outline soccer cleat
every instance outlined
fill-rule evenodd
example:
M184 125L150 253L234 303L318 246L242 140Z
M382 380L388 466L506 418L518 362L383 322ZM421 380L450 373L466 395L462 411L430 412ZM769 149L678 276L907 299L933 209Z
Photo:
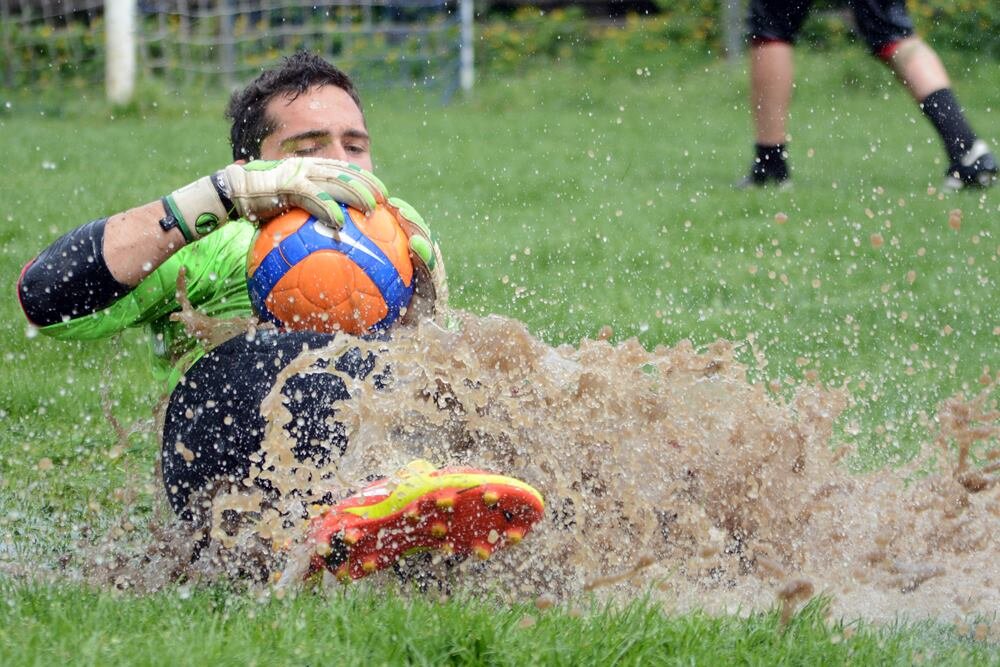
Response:
M393 565L401 558L420 551L434 550L462 558L471 555L484 560L499 548L518 543L543 516L544 505L540 493L529 485L514 478L471 468L451 467L437 469L425 461L419 460L411 463L391 477L377 481L337 504L312 520L308 538L312 551L311 564L313 573L325 567L343 582L363 577Z
M998 178L998 166L995 158L984 141L976 140L968 152L956 162L949 166L943 187L945 191L957 191L969 187L987 188L994 184Z

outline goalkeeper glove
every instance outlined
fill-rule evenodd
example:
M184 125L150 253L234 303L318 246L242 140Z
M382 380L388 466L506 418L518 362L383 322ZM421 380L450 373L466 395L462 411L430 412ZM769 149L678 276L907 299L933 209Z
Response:
M443 311L446 307L448 294L445 268L440 249L429 227L420 214L409 203L394 197L387 200L386 205L394 215L408 238L411 259L413 263L415 288L414 294L403 321L408 323L432 316Z
M268 220L293 208L303 208L322 222L339 231L343 224L343 212L338 202L368 213L386 199L385 187L375 176L357 166L342 161L316 158L290 158L276 161L255 161L245 164L232 164L213 174L202 178L164 197L163 203L167 216L160 222L164 229L177 225L187 242L195 241L227 221L244 218L252 222Z

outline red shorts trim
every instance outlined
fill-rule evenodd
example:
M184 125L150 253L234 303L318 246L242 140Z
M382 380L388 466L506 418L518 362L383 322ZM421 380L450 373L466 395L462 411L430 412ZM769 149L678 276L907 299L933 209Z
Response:
M875 51L875 56L880 59L887 62L889 62L901 44L902 40L898 40L887 43Z

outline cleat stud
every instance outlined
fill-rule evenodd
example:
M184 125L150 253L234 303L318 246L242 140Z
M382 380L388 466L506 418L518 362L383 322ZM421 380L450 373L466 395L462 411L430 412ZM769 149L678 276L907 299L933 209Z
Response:
M478 544L473 547L473 554L480 560L487 560L492 553L492 548L488 545Z
M499 502L500 497L498 492L490 490L483 493L483 500L486 505L491 507L495 505Z
M352 529L346 530L343 536L343 542L349 546L353 546L359 542L362 536L362 532L356 528Z
M435 501L436 506L440 509L450 510L454 507L455 503L455 496L450 494L451 495L445 495L437 498Z
M455 546L450 543L443 543L440 547L440 551L447 556L454 554L455 550Z
M448 533L448 529L446 524L442 522L435 522L430 528L430 532L433 537L438 538L442 538Z
M362 570L366 573L370 574L375 572L378 568L377 559L373 556L368 558L367 558L362 561Z
M351 577L348 565L345 563L336 570L334 574L335 578L342 584L347 584L351 582Z
M416 509L410 509L405 511L403 515L406 520L412 523L420 522L419 521L421 517L419 511Z
M506 541L515 546L523 539L525 532L523 529L512 528L508 528L505 532Z

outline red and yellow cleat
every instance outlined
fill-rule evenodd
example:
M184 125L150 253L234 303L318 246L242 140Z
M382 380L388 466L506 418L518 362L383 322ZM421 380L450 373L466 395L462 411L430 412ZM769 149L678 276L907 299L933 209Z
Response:
M313 549L312 570L328 569L344 582L363 577L393 565L402 557L415 552L435 549L459 556L474 555L482 559L508 544L516 544L542 518L544 506L541 494L528 484L514 478L471 468L452 467L436 469L428 462L417 459L391 477L377 481L313 519L308 539Z

